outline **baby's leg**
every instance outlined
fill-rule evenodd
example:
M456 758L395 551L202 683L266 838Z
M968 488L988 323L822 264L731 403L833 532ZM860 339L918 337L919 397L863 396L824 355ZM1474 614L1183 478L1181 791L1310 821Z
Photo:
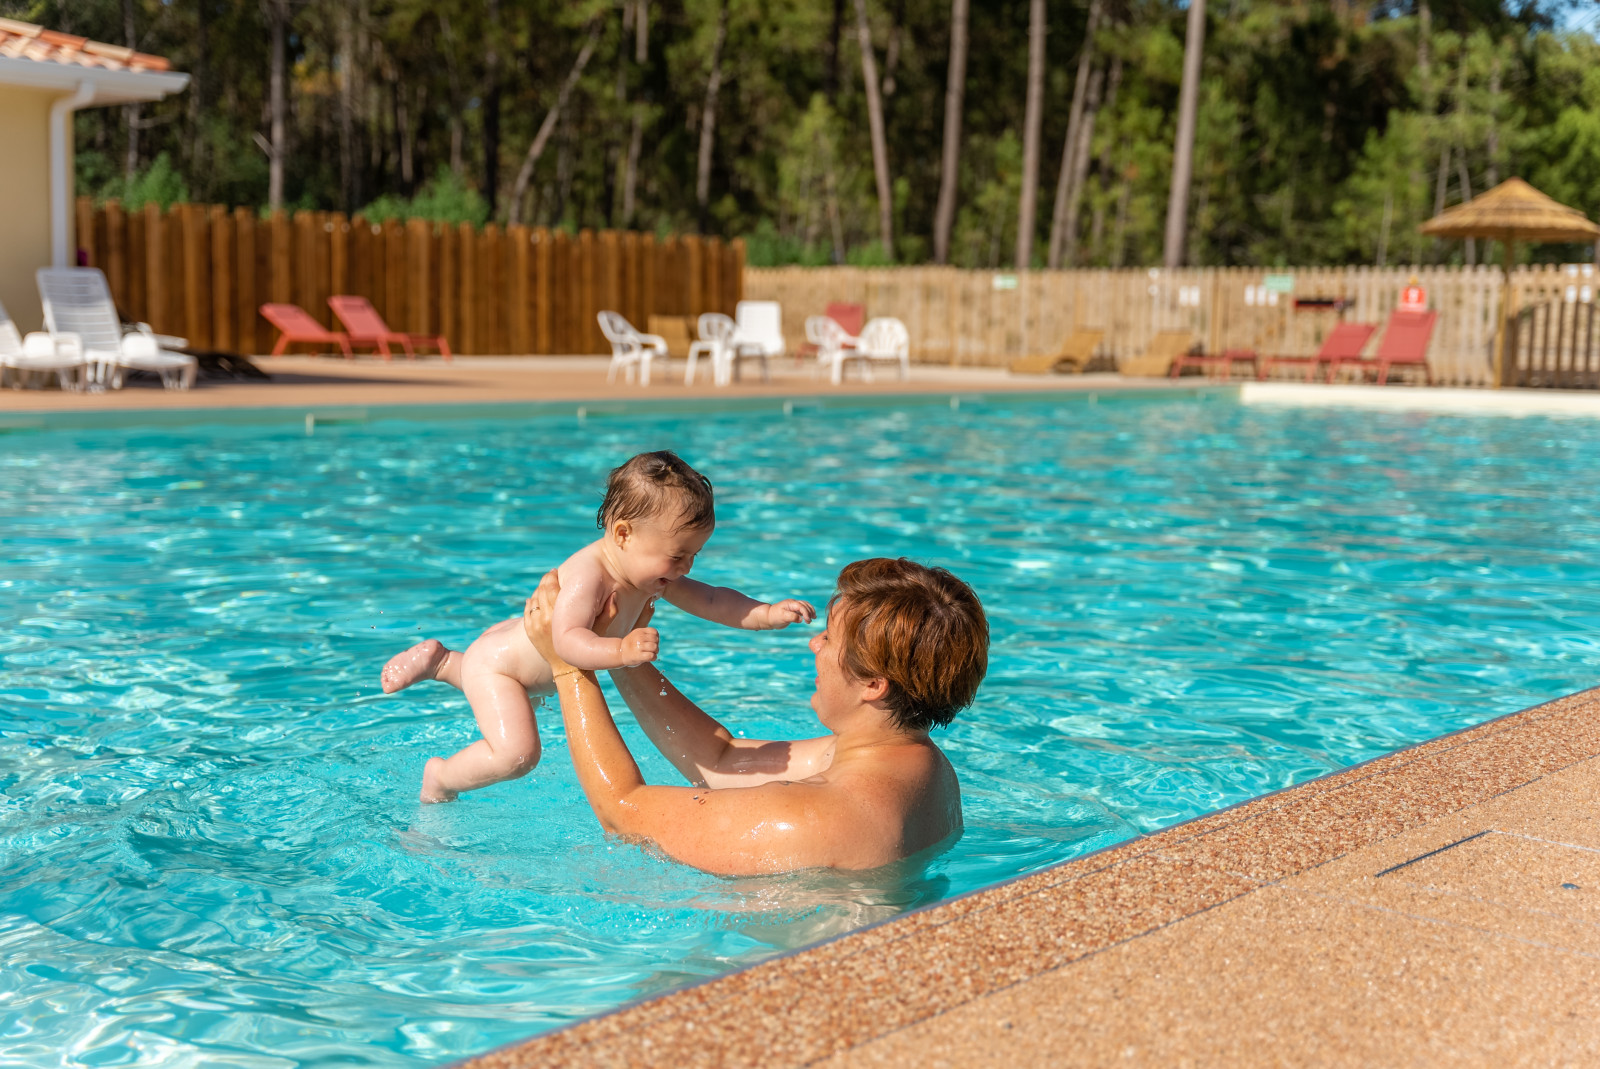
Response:
M461 690L460 668L463 654L447 649L439 640L429 639L397 655L388 662L381 673L381 685L384 693L393 693L426 679L440 680Z
M470 664L461 677L461 685L472 708L482 738L448 758L429 758L424 770L421 798L424 802L451 801L460 793L524 775L537 765L542 751L533 709L525 684L511 675Z

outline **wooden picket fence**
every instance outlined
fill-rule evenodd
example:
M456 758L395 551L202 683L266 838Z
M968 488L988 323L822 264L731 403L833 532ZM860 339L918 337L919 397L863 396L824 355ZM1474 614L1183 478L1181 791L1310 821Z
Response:
M1106 330L1101 353L1107 364L1142 353L1157 331L1188 330L1208 352L1250 348L1262 353L1310 354L1340 318L1383 325L1412 275L1428 290L1430 307L1441 313L1428 356L1436 383L1489 386L1502 280L1498 267L1328 268L1032 271L1013 274L945 268L779 268L746 270L746 297L781 301L790 348L802 343L805 316L821 313L829 301L864 302L868 316L895 316L909 328L913 361L959 365L1000 365L1025 354L1054 352L1074 329ZM1595 298L1592 265L1543 265L1519 268L1514 276L1517 308L1549 302L1590 304ZM1286 275L1291 289L1280 293Z
M644 331L650 315L696 316L708 310L732 314L743 289L744 243L687 236L659 239L648 233L584 230L576 235L541 228L448 226L416 220L378 224L336 213L304 211L262 218L255 210L191 204L124 212L114 200L98 207L86 198L77 202L77 242L92 266L102 267L124 315L201 347L257 353L269 352L276 334L257 311L264 302L295 302L326 326L334 326L326 298L339 293L366 296L395 330L445 334L458 354L609 353L595 316L600 309L615 309Z

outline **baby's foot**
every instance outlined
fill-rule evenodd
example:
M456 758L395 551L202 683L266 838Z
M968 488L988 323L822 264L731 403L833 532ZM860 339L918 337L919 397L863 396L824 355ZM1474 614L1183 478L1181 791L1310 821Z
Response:
M458 792L445 787L439 782L445 763L444 758L434 757L426 761L420 798L423 803L432 803L454 801L458 796Z
M381 685L384 693L394 693L424 679L434 679L439 668L450 652L439 640L428 639L397 655L388 662L381 673Z

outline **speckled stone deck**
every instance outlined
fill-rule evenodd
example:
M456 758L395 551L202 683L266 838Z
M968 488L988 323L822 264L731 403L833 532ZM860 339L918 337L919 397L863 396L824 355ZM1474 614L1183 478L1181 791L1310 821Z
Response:
M541 1066L952 1065L1600 1065L1600 689L1551 702L952 901L475 1059L471 1069Z

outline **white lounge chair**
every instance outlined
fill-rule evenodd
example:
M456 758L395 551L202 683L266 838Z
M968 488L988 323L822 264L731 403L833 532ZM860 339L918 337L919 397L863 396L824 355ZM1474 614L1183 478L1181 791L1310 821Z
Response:
M80 352L69 341L58 342L46 333L34 332L22 337L3 305L0 305L0 385L4 380L6 371L55 371L63 390L77 390L82 388L85 362Z
M909 379L909 333L903 322L890 316L871 319L863 328L852 356L867 361L864 369L869 382L872 378L871 361L894 361L900 365L900 376L902 380ZM834 384L840 381L840 365L836 363L833 380Z
M697 328L698 339L690 345L685 380L686 386L693 383L698 358L703 355L711 361L714 384L725 385L728 377L728 369L732 361L732 343L737 327L733 319L721 313L704 313L698 317Z
M807 336L817 347L818 368L829 371L832 382L837 384L841 381L844 361L862 357L855 347L860 345L860 339L850 335L832 316L811 316L807 320ZM870 364L864 364L865 375L870 379Z
M736 309L737 330L733 343L730 364L734 380L739 378L739 364L745 359L761 359L763 381L770 381L769 359L784 354L785 343L782 331L782 318L781 305L774 301L747 300L738 302Z
M608 370L607 383L613 382L618 369L624 371L625 381L632 382L634 368L638 366L641 385L650 385L651 363L654 358L667 359L667 342L658 335L640 333L624 316L612 311L599 311L598 316L599 326L613 349L613 359Z
M188 389L194 384L199 362L191 355L165 350L162 345L184 345L185 339L156 335L147 324L137 324L136 330L125 335L103 272L94 268L40 268L36 273L47 331L58 344L71 344L87 363L89 389L121 388L125 369L156 371L166 389Z

